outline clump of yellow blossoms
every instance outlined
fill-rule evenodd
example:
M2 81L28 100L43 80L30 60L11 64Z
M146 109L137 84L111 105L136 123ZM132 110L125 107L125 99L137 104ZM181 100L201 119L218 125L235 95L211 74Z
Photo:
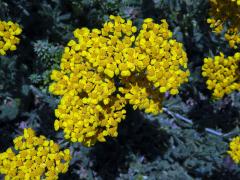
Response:
M0 56L3 55L5 55L8 50L12 51L16 50L16 45L19 44L20 40L17 36L16 38L16 36L21 34L22 30L18 24L11 21L6 22L4 21L0 21Z
M166 21L162 19L161 24L155 24L151 18L145 19L139 32L130 19L126 21L119 16L110 16L110 21L106 22L101 29L96 29L90 30L87 28L75 29L74 34L75 40L70 40L64 51L61 61L60 70L54 70L51 75L51 79L55 81L50 85L49 89L51 93L62 96L61 100L55 112L57 119L55 122L55 130L63 129L66 139L70 139L73 142L80 142L87 146L91 146L97 141L104 142L107 136L114 137L118 135L117 131L118 125L126 116L126 112L124 108L128 102L133 108L143 110L147 113L158 114L162 109L161 103L164 93L168 91L172 95L178 94L178 89L181 84L188 81L189 72L187 69L187 57L182 45L172 38L172 32L168 29L168 25Z
M213 97L217 99L218 99L222 98L225 94L229 94L234 91L236 90L240 91L240 65L239 67L240 61L240 53L235 53L234 56L229 56L225 58L223 53L220 53L220 55L213 58L205 58L204 60L204 64L202 67L202 75L207 78L206 84L208 89L213 91Z
M225 37L227 41L228 41L231 48L235 48L236 49L240 43L240 1L238 0L210 0L211 7L210 12L210 16L212 17L207 20L207 21L210 25L211 28L217 33L219 33L223 31L223 25L226 24L228 28L227 29L225 33Z
M6 152L0 153L0 174L5 174L5 180L12 179L44 179L48 180L58 179L58 173L64 173L68 170L69 162L71 158L70 151L69 149L65 149L64 151L60 151L59 145L55 143L51 140L47 140L46 137L42 136L39 137L35 136L35 132L31 128L27 129L24 129L24 134L15 138L13 142L14 142L14 148L7 148Z
M228 153L234 161L234 162L238 164L239 162L240 164L240 136L236 136L238 137L233 138L229 145L230 147L230 151L229 149Z

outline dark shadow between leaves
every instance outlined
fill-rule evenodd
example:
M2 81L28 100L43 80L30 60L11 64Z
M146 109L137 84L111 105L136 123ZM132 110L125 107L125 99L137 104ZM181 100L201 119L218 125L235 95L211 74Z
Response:
M240 179L240 173L238 172L231 171L227 171L223 169L218 170L220 171L215 171L211 177L211 179L216 180L236 180Z
M41 118L40 125L41 129L40 127L39 132L40 133L48 137L48 136L50 137L54 137L56 133L56 131L54 129L54 121L53 117L55 117L54 114L54 112L49 105L45 105L41 107L40 106L39 111L40 111L39 116Z
M119 126L119 133L118 138L114 139L108 139L106 143L99 143L95 145L91 151L90 156L93 162L93 168L98 175L105 179L114 179L118 177L119 171L123 172L128 170L129 163L130 163L129 159L131 154L135 154L140 156L144 159L148 161L154 161L157 157L162 156L167 149L168 145L169 135L164 131L160 129L159 123L155 122L151 122L144 119L143 115L139 111L135 111L129 107L127 109L127 118Z
M209 100L201 100L203 101L199 101L197 105L195 105L189 113L189 118L191 118L196 126L200 131L207 127L208 128L219 129L219 128L224 132L228 132L235 128L239 123L240 112L237 108L232 106L230 102L225 102L223 101L218 104L209 102Z
M5 123L3 127L0 122L1 129L0 130L1 137L0 135L0 153L5 152L7 149L8 148L12 146L13 146L12 139L12 134L11 134L8 132L13 132L15 127L16 126L12 127L14 126L10 126L10 124Z

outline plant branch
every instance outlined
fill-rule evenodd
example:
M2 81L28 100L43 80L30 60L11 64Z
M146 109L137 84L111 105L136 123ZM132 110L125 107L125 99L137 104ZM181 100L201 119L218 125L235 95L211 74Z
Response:
M192 120L185 117L177 113L175 113L169 110L169 109L164 107L163 110L166 113L176 119L178 119L187 123L193 125L193 121ZM207 133L222 137L225 138L229 138L227 139L231 138L231 136L236 134L236 132L223 133L210 128L205 128L205 132L207 132Z

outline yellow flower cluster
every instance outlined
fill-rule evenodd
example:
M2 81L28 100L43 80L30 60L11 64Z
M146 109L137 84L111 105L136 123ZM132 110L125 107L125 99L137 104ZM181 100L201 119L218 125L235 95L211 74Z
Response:
M137 29L133 24L131 20L126 21L119 16L113 16L111 15L108 22L105 23L101 29L96 29L90 30L87 28L75 29L74 34L75 40L70 40L64 51L61 61L60 70L54 70L51 75L51 79L55 81L50 85L49 90L53 94L62 96L58 108L54 111L57 118L55 122L55 130L64 129L65 137L73 142L81 142L87 146L91 146L97 141L104 142L107 136L114 137L118 135L117 131L118 125L125 117L126 111L123 109L127 103L133 105L133 108L143 110L148 113L158 114L162 109L161 104L164 93L168 91L173 95L178 94L178 89L181 84L188 81L189 72L187 69L187 56L181 44L172 38L172 32L168 29L168 25L166 21L162 19L161 24L157 24L150 18L144 20L142 27L137 35Z
M19 44L20 40L17 36L16 38L17 35L21 34L22 30L18 24L11 21L6 22L4 21L0 21L0 56L3 55L5 55L8 50L12 51L16 50L16 45Z
M222 98L225 94L229 94L234 91L236 90L240 91L240 71L239 67L240 61L240 53L235 53L234 56L229 56L225 58L223 53L220 53L220 56L216 56L213 58L205 58L204 60L204 64L202 67L202 75L207 78L206 84L208 89L213 91L213 97L217 99L218 99Z
M229 43L230 47L236 49L240 43L240 1L238 0L210 0L211 7L210 12L210 16L212 17L207 20L207 21L210 25L211 28L218 34L223 31L223 25L226 23L228 27L225 33L225 38Z
M0 174L5 174L5 180L12 179L26 179L24 180L33 179L50 179L48 180L58 179L58 173L64 173L68 170L69 162L71 158L70 152L69 148L63 151L60 151L59 145L55 143L51 140L47 140L46 137L42 136L39 137L35 136L35 132L30 128L28 129L24 129L24 134L15 138L14 141L14 148L9 148L4 152L0 154Z
M234 161L234 162L238 164L239 162L240 164L240 136L236 136L238 137L233 138L229 145L230 147L230 151L229 149L228 153Z

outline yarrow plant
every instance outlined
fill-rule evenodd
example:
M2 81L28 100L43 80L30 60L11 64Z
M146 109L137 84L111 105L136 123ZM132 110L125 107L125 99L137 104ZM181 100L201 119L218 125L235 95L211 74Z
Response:
M217 99L221 99L224 95L229 94L234 91L240 91L240 65L239 67L240 61L240 53L235 53L234 56L229 56L225 58L223 53L220 53L220 55L213 58L205 58L204 60L204 64L202 67L202 75L207 78L206 84L208 89L213 91L213 98Z
M6 22L4 21L0 21L0 56L2 55L6 55L6 51L11 50L9 51L13 51L17 49L16 45L19 44L20 40L17 36L21 34L22 30L18 23L14 23L11 21Z
M96 141L105 142L107 136L114 137L118 135L117 131L118 125L126 117L126 111L124 108L128 102L133 108L143 110L147 113L157 114L161 112L162 108L161 104L163 99L164 93L168 92L173 95L178 94L180 85L188 81L189 72L187 69L187 57L182 44L172 38L172 33L168 28L167 20L162 20L160 24L155 24L151 18L145 19L138 33L137 27L133 25L131 20L125 20L118 16L111 15L108 22L105 23L101 29L96 29L90 30L87 28L75 29L74 34L75 40L70 40L64 51L61 61L60 70L53 70L51 77L54 82L50 85L49 89L52 94L62 96L61 100L55 112L57 119L55 122L55 130L63 129L66 139L70 139L73 142L80 142L87 146L92 146Z
M71 157L69 148L64 150L65 151L60 151L59 145L55 143L51 140L47 140L46 137L42 136L37 137L32 129L28 128L29 129L24 129L24 135L16 137L13 141L14 143L14 148L9 148L4 152L0 154L0 174L5 174L5 180L12 179L54 179L58 179L58 174L67 172L69 164Z
M210 0L211 10L210 8L210 13L211 19L210 17L207 21L210 25L210 26L217 34L221 33L224 29L224 23L227 27L227 29L225 32L225 37L227 41L228 41L231 48L235 48L236 49L240 43L240 33L239 35L240 29L240 24L239 26L240 20L240 1L238 0Z
M230 147L230 151L229 149L228 153L237 165L238 164L240 163L240 136L236 136L238 137L233 138L229 145Z

